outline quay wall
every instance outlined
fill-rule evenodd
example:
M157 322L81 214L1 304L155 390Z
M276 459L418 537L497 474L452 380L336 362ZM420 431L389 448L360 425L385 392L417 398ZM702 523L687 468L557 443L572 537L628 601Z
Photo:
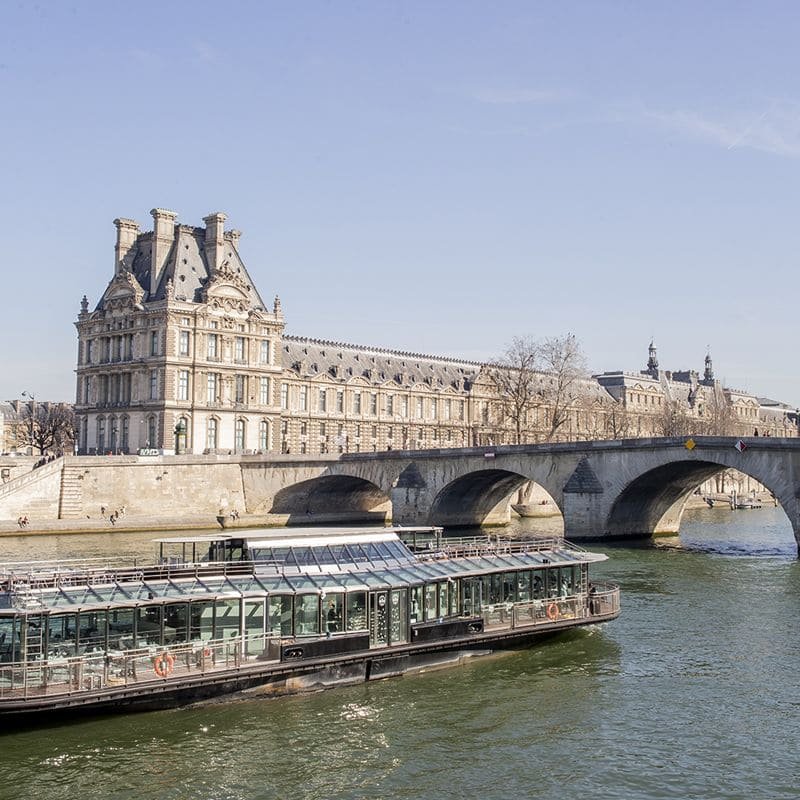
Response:
M31 522L44 519L100 519L102 507L106 516L124 507L126 514L141 516L197 517L201 515L217 516L222 511L225 515L235 509L245 511L245 497L241 467L236 458L163 456L157 457L111 456L107 457L67 457L17 477L6 485L6 493L0 484L0 520L15 520L21 516L27 516Z

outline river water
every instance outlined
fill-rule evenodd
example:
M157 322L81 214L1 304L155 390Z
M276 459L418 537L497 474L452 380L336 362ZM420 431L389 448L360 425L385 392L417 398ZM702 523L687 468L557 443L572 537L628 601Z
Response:
M477 661L468 666L297 697L227 701L171 711L91 719L56 727L6 731L0 740L0 798L74 799L149 798L184 800L321 800L329 798L591 798L657 799L662 798L800 798L800 569L789 522L780 508L733 512L719 508L686 512L680 536L637 546L601 547L611 558L594 573L622 585L623 614L613 623L565 633L531 649ZM3 539L6 560L28 556L32 548L47 557L114 551L150 554L150 536L110 535ZM548 526L528 519L515 524L526 531Z

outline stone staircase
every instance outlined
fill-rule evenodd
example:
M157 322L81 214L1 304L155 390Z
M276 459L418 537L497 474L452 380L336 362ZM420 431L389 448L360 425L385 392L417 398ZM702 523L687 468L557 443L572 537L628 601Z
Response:
M65 463L61 475L61 486L59 506L59 519L74 519L82 516L83 500L83 488L84 469L80 467L69 465Z
M29 496L24 505L24 513L29 516L52 516L52 501L46 492L39 498L29 491L39 483L43 483L61 472L65 463L65 459L61 457L28 472L0 486L0 502L12 496L18 492L26 492Z

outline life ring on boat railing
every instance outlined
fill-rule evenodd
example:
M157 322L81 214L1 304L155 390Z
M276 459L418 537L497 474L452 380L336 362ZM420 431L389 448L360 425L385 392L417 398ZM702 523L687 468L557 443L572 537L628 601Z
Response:
M554 621L558 619L559 615L559 608L556 602L552 602L547 606L546 611L546 615L549 620Z
M210 658L212 654L212 651L210 647L206 647L202 650L202 654L204 658Z
M155 674L159 677L165 678L172 674L174 667L174 658L169 652L164 652L153 659L153 666Z

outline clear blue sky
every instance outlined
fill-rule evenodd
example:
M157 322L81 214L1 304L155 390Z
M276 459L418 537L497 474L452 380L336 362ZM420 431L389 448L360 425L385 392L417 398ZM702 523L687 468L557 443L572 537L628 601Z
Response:
M0 401L31 391L40 399L74 399L75 320L83 293L94 305L113 273L114 217L131 217L149 229L154 205L175 210L181 222L199 225L211 211L226 211L229 226L243 230L240 252L264 298L280 294L289 333L476 359L497 356L514 336L578 335L593 371L643 369L652 336L664 369L700 369L709 344L717 375L732 386L800 405L796 352L800 223L800 3L592 2L225 2L3 2L0 41L2 267Z

